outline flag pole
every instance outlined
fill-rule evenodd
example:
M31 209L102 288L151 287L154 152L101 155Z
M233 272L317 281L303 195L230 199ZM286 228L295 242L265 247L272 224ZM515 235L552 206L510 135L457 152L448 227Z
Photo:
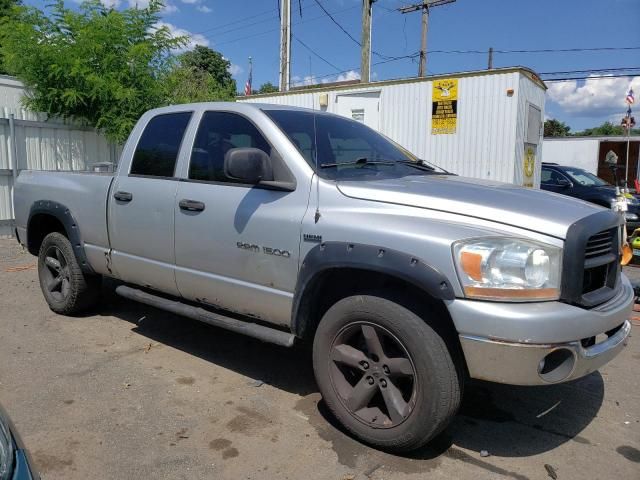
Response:
M634 102L633 88L630 85L627 95L625 99L628 106L624 123L626 130L627 137L626 156L625 179L625 192L628 193L628 170L629 164L630 142L630 132L632 127L631 106Z
M628 185L628 175L629 159L630 141L631 119L631 106L630 103L627 112L627 122L626 126L627 134L626 160L625 184L626 188L627 194L629 190Z
M252 94L252 56L248 56L249 66L249 73L247 82L245 85L245 96L248 96Z

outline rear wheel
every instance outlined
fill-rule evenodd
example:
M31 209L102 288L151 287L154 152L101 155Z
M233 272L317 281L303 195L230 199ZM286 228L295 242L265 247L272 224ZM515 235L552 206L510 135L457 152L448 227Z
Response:
M100 276L84 274L80 268L69 240L62 234L55 232L47 235L41 245L38 258L38 270L41 289L46 300L51 310L59 314L70 315L92 306L98 301L100 290L101 280Z
M405 307L388 299L374 296L359 295L340 300L328 310L320 322L314 340L313 356L316 379L327 406L344 427L364 442L386 450L405 451L415 449L425 444L445 428L460 405L461 380L443 338L421 318Z

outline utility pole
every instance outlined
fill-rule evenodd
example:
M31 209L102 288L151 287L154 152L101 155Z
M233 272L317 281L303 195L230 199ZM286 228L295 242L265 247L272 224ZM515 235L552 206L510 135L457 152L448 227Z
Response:
M491 47L489 48L488 57L488 68L489 70L493 69L493 47Z
M426 66L427 42L429 12L429 8L436 7L455 2L457 0L422 0L422 3L402 7L398 9L402 14L413 12L420 10L422 12L421 29L421 39L420 58L418 75L421 77L425 76L427 71Z
M290 87L290 72L291 50L291 7L290 0L279 0L281 6L280 10L281 22L280 64L280 70L279 87L280 91L288 91Z
M377 0L362 0L363 5L362 18L361 56L361 66L360 70L361 76L361 82L368 83L370 80L370 68L371 46L371 18L372 4Z
M429 10L427 0L423 0L422 12L421 19L421 45L420 54L419 69L418 76L423 78L426 74L426 58L427 44L428 26L428 22Z

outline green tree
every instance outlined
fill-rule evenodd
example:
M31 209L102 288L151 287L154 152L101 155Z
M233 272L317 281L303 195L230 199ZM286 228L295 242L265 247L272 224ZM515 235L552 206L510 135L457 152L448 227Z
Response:
M51 4L47 13L33 7L19 7L13 20L0 26L0 43L6 69L24 82L29 91L23 102L27 108L54 116L81 120L103 131L109 139L123 143L143 111L161 105L164 100L163 76L170 70L173 59L171 51L186 44L186 37L173 38L166 27L156 28L163 5L160 0L150 0L148 7L118 10L106 7L97 0L85 0L76 11L65 7L63 0L56 0Z
M609 121L605 121L601 126L590 128L580 132L576 132L575 135L580 136L622 136L627 134L626 129L620 125L616 125ZM631 129L631 135L636 135L640 134L640 129Z
M274 93L279 91L278 87L274 85L270 82L265 82L267 83L262 84L258 90L253 93L260 94Z
M163 82L166 94L165 101L168 104L178 104L198 102L217 101L232 101L235 97L235 87L225 86L221 85L210 73L190 67L178 66L167 74Z
M229 70L231 65L230 61L225 58L222 54L207 47L199 45L196 45L193 50L183 53L179 58L181 66L194 69L201 71L208 72L221 87L236 92L236 83Z
M544 122L544 137L564 137L568 135L570 131L570 127L563 122L553 119L549 119Z
M15 13L14 7L16 7L22 4L21 0L0 0L0 25L11 21ZM2 56L0 52L0 73L7 73L5 68L4 68ZM1 49L1 42L0 47Z
M219 53L207 47L197 45L194 49L179 55L178 61L167 74L163 82L165 91L165 103L172 104L211 101L227 101L234 100L236 93L236 83L229 72L230 62Z

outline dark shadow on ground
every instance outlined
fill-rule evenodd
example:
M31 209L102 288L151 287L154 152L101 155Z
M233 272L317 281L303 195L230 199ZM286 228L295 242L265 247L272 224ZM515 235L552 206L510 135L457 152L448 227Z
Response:
M603 401L604 383L601 375L597 372L576 381L560 385L537 387L519 387L472 381L467 385L461 410L447 429L427 447L405 456L391 455L376 451L350 438L336 422L321 401L315 383L309 350L304 348L288 349L268 344L234 333L120 298L108 283L103 292L103 302L96 314L118 317L134 324L133 331L154 341L173 347L210 362L302 397L298 409L306 415L321 437L331 442L342 464L350 465L352 459L364 455L378 459L386 465L395 464L402 472L406 466L420 464L423 471L428 469L444 455L487 469L497 474L520 478L515 472L497 471L489 459L479 458L480 451L485 450L493 456L506 457L526 457L552 450L566 442L572 441L588 445L592 441L580 434L597 415ZM458 447L478 453L472 457Z
M135 325L132 331L149 339L185 352L207 361L288 392L303 396L317 391L310 356L303 347L290 349L262 342L246 336L215 327L184 317L179 316L119 297L113 290L114 284L108 281L103 289L103 296L101 304L96 310L88 313L120 318Z

